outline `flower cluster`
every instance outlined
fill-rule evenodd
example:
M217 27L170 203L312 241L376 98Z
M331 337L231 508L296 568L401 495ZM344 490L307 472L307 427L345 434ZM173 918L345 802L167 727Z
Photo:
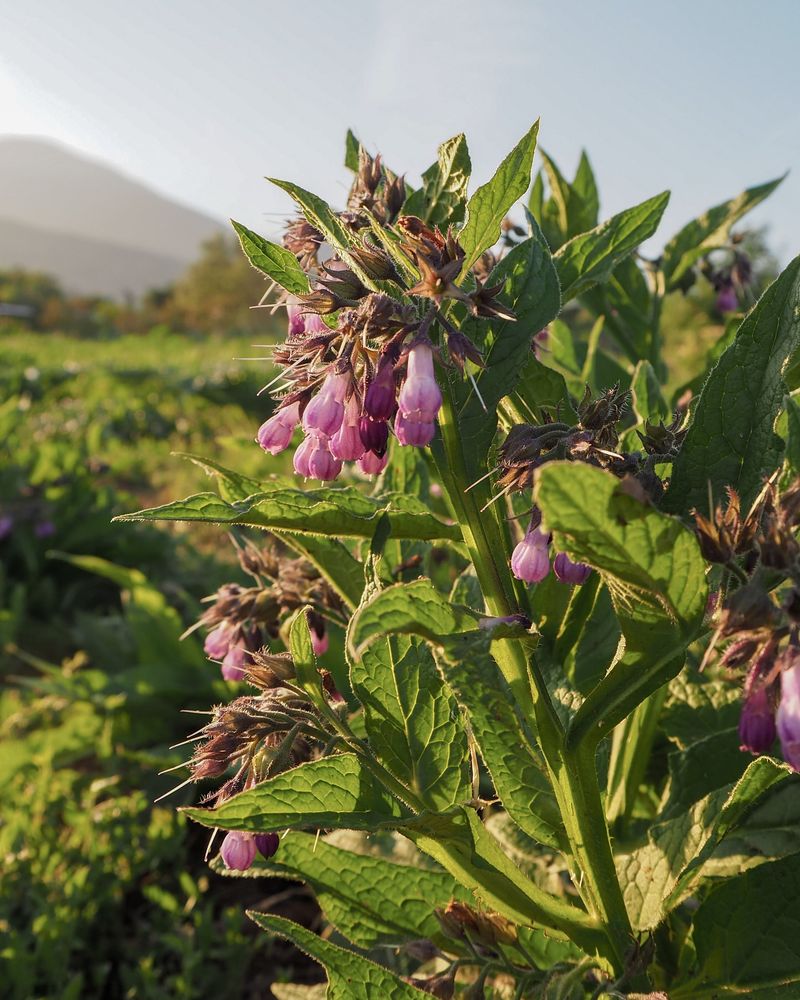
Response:
M541 529L541 513L535 508L529 526L523 538L514 548L511 558L511 567L513 575L518 579L528 584L539 583L549 574L551 566L550 551L552 536ZM565 552L560 552L555 555L552 566L556 578L562 583L580 585L586 582L592 570L587 564L573 562Z
M319 656L327 652L328 642L325 616L340 620L342 612L341 602L330 586L310 563L301 558L290 558L275 544L268 544L259 549L249 543L238 549L240 565L254 578L255 585L248 588L235 583L224 584L209 600L213 602L200 618L198 625L209 629L204 644L206 654L212 659L220 662L223 677L232 681L242 680L252 669L255 655L278 636L281 623L300 607L309 605L315 609L308 617L314 654Z
M465 254L451 230L444 234L413 215L398 215L406 195L404 181L362 151L359 169L345 211L338 217L354 239L350 249L335 254L308 222L296 221L289 226L283 242L297 257L309 278L309 294L285 299L289 320L287 338L273 353L284 384L274 414L259 427L256 441L273 456L289 447L297 427L305 436L292 457L296 474L325 482L337 479L345 462L355 462L363 474L376 475L384 469L391 434L401 446L427 447L434 438L442 396L436 377L436 363L456 365L463 373L467 360L479 365L482 355L441 308L446 298L460 302L475 316L515 318L497 298L502 286L488 287L485 280L492 264L482 258L474 267L469 292L460 287ZM391 228L391 255L372 232L371 223Z
M753 284L753 267L749 256L740 246L743 236L740 234L732 238L728 251L729 261L725 266L716 266L708 257L702 262L700 269L715 290L715 308L721 315L739 310L740 298L744 297Z
M781 491L768 483L746 516L741 514L739 496L729 489L726 506L719 504L709 517L695 513L697 535L705 558L722 566L723 577L742 581L742 585L730 591L713 618L716 628L705 659L709 659L720 642L726 644L718 662L727 669L744 671L743 702L739 728L741 749L757 754L769 752L778 736L785 761L800 771L800 548L795 535L800 522L800 479Z

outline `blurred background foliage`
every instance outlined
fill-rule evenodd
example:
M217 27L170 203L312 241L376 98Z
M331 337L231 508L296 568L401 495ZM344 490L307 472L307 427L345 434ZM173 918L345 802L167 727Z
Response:
M111 524L113 515L210 488L201 468L169 453L198 452L252 477L288 470L288 461L266 460L252 441L271 406L257 391L270 379L270 364L237 359L269 356L264 346L283 336L283 319L253 307L266 287L230 239L215 236L176 285L150 292L137 303L71 297L46 275L17 271L0 272L0 305L24 306L24 316L0 316L0 774L4 789L0 835L0 976L4 998L263 997L274 980L301 978L288 947L258 934L244 915L245 904L268 910L274 882L231 882L209 871L203 859L206 838L200 827L189 828L174 808L196 795L187 787L163 803L154 801L182 780L179 774L160 774L187 756L176 745L194 727L183 711L202 711L231 694L194 635L179 639L199 613L201 598L241 573L224 536L212 528ZM726 330L714 287L700 276L690 289L667 297L662 322L671 393L692 381ZM754 264L753 298L777 271L764 232L752 232L744 244ZM593 317L578 308L567 317L574 333L587 334ZM626 362L603 334L603 349L626 372ZM559 334L551 330L549 363L559 364ZM296 892L307 922L310 902L302 888ZM319 980L321 972L305 963L305 974Z

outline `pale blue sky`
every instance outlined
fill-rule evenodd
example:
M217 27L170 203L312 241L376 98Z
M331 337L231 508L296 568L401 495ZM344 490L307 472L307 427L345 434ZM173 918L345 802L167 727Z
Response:
M605 215L669 187L674 195L661 231L663 239L690 217L744 187L794 169L782 188L751 218L771 225L773 244L785 261L800 250L800 0L604 0L439 0L292 0L136 0L0 0L0 134L29 133L54 137L112 163L165 193L221 217L232 216L261 231L274 232L289 200L261 179L266 174L290 178L337 203L344 195L347 176L341 165L345 129L351 125L364 142L412 179L434 158L437 142L461 130L468 134L476 178L483 181L535 117L542 116L540 143L571 173L582 145L587 147L600 181Z

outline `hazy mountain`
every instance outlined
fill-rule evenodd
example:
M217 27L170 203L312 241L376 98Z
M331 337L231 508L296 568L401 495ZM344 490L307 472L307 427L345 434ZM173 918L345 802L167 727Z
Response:
M138 294L155 285L162 285L174 279L197 255L201 243L222 228L222 222L168 199L108 166L67 148L36 137L0 138L0 267L21 266L51 272L70 291L118 296L127 292Z

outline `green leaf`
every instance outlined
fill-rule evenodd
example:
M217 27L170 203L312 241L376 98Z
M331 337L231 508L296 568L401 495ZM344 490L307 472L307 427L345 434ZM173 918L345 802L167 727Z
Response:
M738 725L742 702L741 682L735 680L711 679L688 670L683 672L670 683L668 697L659 720L660 727L667 737L683 749L709 735L728 730L735 729Z
M384 766L411 790L420 802L432 810L443 810L471 799L468 746L453 697L444 685L427 648L416 640L401 637L376 642L351 663L350 680L353 691L364 707L366 731L373 751Z
M291 182L272 178L267 179L289 194L302 210L308 222L320 231L335 251L347 264L367 288L376 289L376 284L364 270L356 259L350 254L351 238L340 219L323 199Z
M486 184L478 188L468 202L466 222L459 235L459 241L465 252L465 258L462 273L466 273L485 250L490 248L499 240L501 223L515 203L524 195L530 183L531 167L537 139L539 124L538 119L517 145L501 163L492 179Z
M309 293L309 282L295 255L285 248L267 240L235 221L230 220L239 238L242 249L254 267L261 271L293 295L302 295Z
M459 401L459 425L462 436L471 443L465 454L468 472L478 474L483 471L483 461L494 436L497 424L496 408L499 401L513 391L531 356L532 337L558 314L560 303L557 277L550 254L537 227L532 236L512 249L493 271L488 281L490 285L502 283L501 297L515 313L516 321L496 320L492 321L467 319L460 327L484 352L484 368L475 376L481 400L469 384L461 381L456 387Z
M448 225L461 223L464 215L468 184L471 172L471 162L465 136L460 134L440 144L436 161L422 174L423 186L408 199L403 207L403 213L421 216L430 225L440 226L445 231Z
M734 852L733 865L728 864L729 874L738 874L744 862L750 866L771 860L768 852L791 853L800 848L800 835L795 835L792 827L800 807L800 780L785 766L763 757L752 762L736 784L718 788L694 804L685 806L673 819L653 826L649 832L649 844L619 861L625 899L636 928L642 930L654 929L667 913L711 878L725 873L726 859ZM750 853L743 858L746 845Z
M286 827L301 826L371 830L382 825L397 828L399 820L411 814L363 767L356 754L344 753L301 764L230 798L214 809L188 808L184 810L190 818L204 825L223 829L256 832L283 831Z
M624 485L611 474L583 463L551 462L538 471L534 493L547 529L554 533L554 549L567 552L572 559L596 567L608 587L626 643L624 655L589 694L572 721L567 741L598 740L645 698L679 671L686 646L697 634L705 612L707 588L704 562L694 535L677 520L669 517L626 493Z
M460 637L452 637L437 654L437 660L447 682L470 722L470 727L485 764L492 777L495 789L508 813L522 831L537 841L556 849L564 849L566 838L552 787L546 775L546 767L520 714L505 681L490 654L490 641L486 633L469 633Z
M382 635L391 634L417 635L439 643L453 634L473 629L480 614L469 608L449 603L427 578L419 578L407 584L400 583L382 590L361 605L351 620L348 632L348 648L355 659L359 658L367 647Z
M644 202L620 213L589 232L575 237L559 249L554 258L561 287L562 302L566 303L597 283L607 280L619 262L655 232L669 199L669 192L664 192Z
M787 433L785 451L785 460L788 476L793 477L800 474L800 400L788 395L784 397L784 407L787 417Z
M176 457L184 458L203 469L216 479L220 495L224 501L233 502L245 499L253 494L262 492L264 488L264 483L238 473L231 470L211 459L191 453L175 452Z
M155 520L206 521L215 523L244 525L272 530L357 538L371 538L376 524L382 515L388 515L394 537L427 540L442 539L461 540L458 525L446 524L432 515L425 505L412 496L392 494L381 497L367 497L354 487L312 489L306 490L279 485L270 488L240 501L226 503L215 494L203 493L158 507L118 516L115 521Z
M673 290L680 285L681 280L696 261L711 250L727 245L731 227L744 215L775 190L785 177L780 178L746 190L734 198L711 208L703 215L684 226L666 245L662 258L662 267L667 291Z
M425 995L422 991L407 984L387 969L369 960L329 942L296 923L281 917L249 911L248 915L263 929L287 939L311 958L320 963L325 968L329 983L327 997L331 1000L374 1000L378 997L385 997L394 1000L416 1000Z
M578 418L563 375L540 361L531 352L524 365L511 400L512 404L519 412L520 422L541 423L541 412L543 408L550 411L552 416L568 421Z
M348 129L346 134L345 147L345 156L344 163L345 167L355 173L359 170L359 153L361 148L361 144L351 129Z
M440 946L452 949L454 943L446 938L433 912L435 907L444 907L452 899L470 900L469 894L446 872L407 865L342 849L314 835L291 831L281 839L279 851L268 862L258 858L248 873L298 879L311 886L328 920L349 940L364 949L386 946L396 946L407 940L430 939Z
M674 750L668 754L669 779L667 789L668 797L662 808L662 818L666 819L681 815L693 804L712 791L739 779L748 764L748 756L739 750L738 727L734 727L704 734L682 750Z
M739 492L743 510L747 510L763 486L764 477L770 475L782 461L783 443L773 429L786 392L782 373L789 358L800 346L800 257L797 257L764 294L742 323L732 345L726 350L706 381L696 407L693 420L673 468L670 486L662 506L670 512L685 514L695 508L707 514L709 493L716 502L728 485Z
M649 361L640 361L636 367L631 384L633 408L638 421L642 424L646 421L653 423L667 420L670 416L669 408L662 394L660 383L655 371Z
M710 1000L718 997L737 996L762 999L784 997L789 1000L800 995L800 920L797 909L797 900L800 895L800 858L796 855L747 872L739 878L726 881L711 893L694 915L693 939L697 955L698 973L691 982L669 991L674 1000Z
M582 150L577 170L571 187L571 198L577 201L575 208L571 206L568 214L572 225L574 219L575 235L597 225L599 210L599 195L594 173L586 151Z

